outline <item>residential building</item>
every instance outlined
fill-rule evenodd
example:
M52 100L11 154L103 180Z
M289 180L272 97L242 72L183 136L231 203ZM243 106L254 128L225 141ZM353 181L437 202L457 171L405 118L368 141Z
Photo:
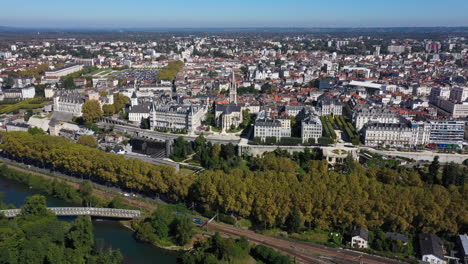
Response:
M351 236L351 246L355 248L368 248L369 233L367 229L360 227L352 231Z
M336 115L342 115L343 108L343 104L342 103L339 99L333 98L329 98L325 96L321 97L323 98L320 98L317 106L318 112L320 116L331 115L329 114Z
M425 233L419 235L419 243L421 259L427 263L436 264L446 264L447 262L444 257L444 252L443 241L439 237L434 234L429 234Z
M357 131L361 130L365 124L369 122L380 123L399 123L399 118L396 113L387 108L381 107L371 107L368 105L362 105L356 107L352 112L352 121Z
M318 140L322 135L322 131L323 127L321 121L319 117L315 115L310 115L301 121L301 134L302 142L304 143L309 142L309 139L313 138L314 142L318 142Z
M290 120L289 123L289 127L287 124L288 122L282 122L278 119L268 118L264 118L260 119L256 119L254 126L254 137L261 138L259 139L264 140L268 137L273 137L279 140L284 137L291 137Z
M23 123L18 123L10 122L6 124L6 131L9 132L20 131L27 132L30 126L30 125Z
M457 250L458 248L457 256L459 259L459 263L464 264L468 264L468 235L466 234L461 234L457 236Z
M371 123L364 124L364 126L361 132L364 138L364 144L367 146L383 146L404 147L408 147L411 145L413 133L411 127L404 123Z

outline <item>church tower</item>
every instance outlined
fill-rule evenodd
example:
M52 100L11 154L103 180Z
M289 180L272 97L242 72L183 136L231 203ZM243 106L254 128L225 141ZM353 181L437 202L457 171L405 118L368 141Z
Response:
M232 73L232 77L231 84L229 91L229 102L233 104L237 104L237 85L235 81L235 74L233 69Z

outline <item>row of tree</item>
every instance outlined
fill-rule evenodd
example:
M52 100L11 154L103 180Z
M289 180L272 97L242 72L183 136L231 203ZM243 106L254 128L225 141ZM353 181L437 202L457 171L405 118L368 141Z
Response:
M468 221L468 186L425 184L417 170L401 168L397 170L381 167L366 169L351 159L347 159L346 164L339 172L329 170L326 160L307 160L320 158L320 153L315 150L305 155L290 155L280 151L250 160L243 160L239 157L235 157L235 147L213 145L200 138L195 141L195 156L203 161L221 159L228 165L230 159L240 159L241 164L228 168L206 170L198 175L187 175L175 173L173 168L165 166L157 166L137 160L103 152L73 143L61 138L41 135L31 135L22 131L3 134L3 142L0 147L13 158L25 161L32 161L59 169L69 174L85 177L95 181L109 183L152 194L157 193L164 194L175 200L194 202L200 207L208 211L217 211L251 219L258 226L266 228L271 227L286 227L286 222L293 217L298 218L297 225L318 228L325 230L348 228L359 225L370 228L379 227L386 231L394 231L437 232L441 231L454 232L466 230ZM246 161L245 166L239 166Z
M119 186L126 189L153 194L157 193L162 194L167 194L168 198L175 200L180 200L187 197L189 188L193 182L193 178L187 177L176 173L173 167L169 166L158 166L136 159L127 159L123 156L104 152L97 149L73 143L64 138L56 137L45 135L34 135L24 132L12 132L3 134L1 147L4 153L10 157L23 162L34 164L38 166L61 171L69 175L90 180L101 183Z

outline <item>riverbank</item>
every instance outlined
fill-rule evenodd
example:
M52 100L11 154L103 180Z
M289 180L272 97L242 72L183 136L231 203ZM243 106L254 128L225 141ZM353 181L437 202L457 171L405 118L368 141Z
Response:
M23 173L30 174L49 180L55 180L58 182L64 183L75 189L79 189L80 182L69 177L65 178L59 176L55 174L46 173L42 171L39 171L33 168L30 168L25 165L20 165L16 163L11 162L3 158L0 158L0 165L4 164L9 168ZM123 203L136 209L143 209L148 212L153 212L158 206L147 201L141 201L137 199L132 199L124 197L120 194L107 190L103 190L93 186L92 194L98 197L106 198L110 201L117 197L121 197L123 202Z
M4 161L0 168L0 176L27 186L38 191L46 193L64 201L79 205L84 201L80 196L80 185L76 182L69 182L68 179L61 179L55 176L45 175L41 173L29 171L31 169L22 168L9 162ZM100 201L96 205L99 207L109 207L113 202L116 197L122 198L115 194L93 189L93 198ZM176 252L181 252L189 250L193 247L194 240L188 245L183 246L171 245L164 245L156 243L148 243L145 241L140 241L156 248ZM124 227L131 231L132 231L134 237L136 231L132 225L133 221L116 221ZM134 206L134 200L129 199L125 199L131 202L127 203L128 209L139 209ZM153 208L148 205L145 208ZM105 196L99 196L105 193Z
M92 220L94 237L98 244L105 248L119 249L124 256L124 264L146 264L151 263L172 264L176 264L176 259L180 255L176 252L160 249L147 244L139 242L135 239L132 231L125 227L119 221L105 220ZM46 196L47 200L47 206L52 207L67 207L80 206L71 202L67 202L45 193L36 188L32 188L19 182L2 177L0 177L0 193L2 193L4 202L13 205L18 208L24 204L24 200L28 197L37 194ZM61 220L72 221L76 217L60 217Z

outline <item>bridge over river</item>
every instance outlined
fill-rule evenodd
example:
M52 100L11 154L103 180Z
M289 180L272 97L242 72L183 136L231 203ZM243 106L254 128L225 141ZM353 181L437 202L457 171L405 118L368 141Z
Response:
M141 212L138 210L118 209L110 208L105 208L83 207L49 207L48 209L55 213L58 216L87 216L108 218L127 219L141 218ZM21 209L10 209L8 210L0 210L0 213L2 213L8 218L12 218L17 216L21 214Z

